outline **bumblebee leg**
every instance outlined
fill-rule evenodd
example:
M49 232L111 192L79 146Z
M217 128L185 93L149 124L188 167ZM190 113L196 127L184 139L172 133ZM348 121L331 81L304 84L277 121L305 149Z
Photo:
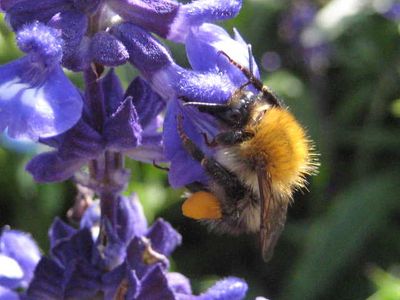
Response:
M184 147L192 157L200 163L208 175L215 181L219 184L223 186L228 197L235 202L243 197L247 189L246 188L235 174L232 173L223 166L217 161L214 158L205 156L201 149L197 147L192 140L188 137L184 131L182 122L183 120L183 116L178 114L177 119L177 127L179 135L182 141Z
M203 183L199 182L196 181L196 182L191 183L185 186L189 191L193 193L201 191L208 191L208 189Z
M248 131L242 130L237 130L233 131L223 132L217 135L214 140L216 144L229 146L230 145L235 145L241 143L250 139L254 136L254 133Z
M205 158L204 154L193 142L186 134L184 131L183 126L183 117L180 113L177 117L177 127L178 133L184 147L189 154L196 160L200 162Z
M220 145L225 145L227 146L239 144L252 138L255 135L251 132L242 130L235 130L237 131L233 131L223 132L217 135L211 140L208 139L208 137L206 133L202 133L205 142L207 146L212 148L217 146Z

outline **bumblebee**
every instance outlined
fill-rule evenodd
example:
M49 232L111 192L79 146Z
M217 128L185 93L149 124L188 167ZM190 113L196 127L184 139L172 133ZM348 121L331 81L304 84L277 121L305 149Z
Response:
M226 104L195 103L183 97L184 105L195 105L200 111L213 115L219 122L221 130L211 141L204 135L207 146L216 148L215 155L209 157L185 134L181 115L177 116L177 129L184 148L196 160L201 164L211 181L206 186L199 183L188 185L190 193L182 206L183 214L188 217L206 222L216 231L237 234L253 232L259 233L263 259L267 261L272 257L273 250L284 227L288 205L292 200L294 191L306 187L306 176L315 173L318 165L312 142L307 136L305 130L277 97L259 80L253 75L251 71L233 60L226 53L221 52L232 64L242 71L248 81L235 91ZM245 87L252 85L259 91L257 95Z

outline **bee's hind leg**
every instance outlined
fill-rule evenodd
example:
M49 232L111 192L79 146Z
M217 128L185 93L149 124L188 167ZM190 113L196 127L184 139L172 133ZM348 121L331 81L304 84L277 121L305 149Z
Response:
M236 201L240 199L245 195L246 189L243 184L236 175L228 170L212 157L206 156L200 148L188 137L184 131L183 126L183 116L178 114L177 119L177 125L178 133L181 139L183 145L186 150L193 158L199 162L206 172L214 181L223 186L228 197L233 200Z

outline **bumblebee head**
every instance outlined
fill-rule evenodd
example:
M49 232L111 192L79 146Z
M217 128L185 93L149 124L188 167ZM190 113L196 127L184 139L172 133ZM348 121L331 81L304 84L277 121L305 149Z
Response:
M241 128L245 126L249 120L251 112L251 110L256 98L255 94L249 91L237 90L239 91L235 92L222 111L215 113L210 112L222 122L230 127L237 128Z
M239 89L231 97L226 104L211 103L193 102L187 102L183 105L192 105L197 107L199 111L207 113L212 115L216 118L222 123L228 127L232 128L237 129L241 128L245 126L249 120L251 115L251 111L257 97L254 93L250 91L246 91Z

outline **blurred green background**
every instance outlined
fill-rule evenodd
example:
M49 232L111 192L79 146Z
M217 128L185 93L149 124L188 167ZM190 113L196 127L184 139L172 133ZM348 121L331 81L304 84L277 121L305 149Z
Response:
M292 300L315 299L400 299L400 201L400 3L388 0L285 1L281 0L244 0L243 9L238 17L223 24L230 32L235 26L252 46L264 81L284 100L306 128L314 141L320 156L321 167L318 175L310 179L309 192L297 193L288 214L288 222L271 261L266 264L261 260L255 237L249 235L236 238L209 233L206 228L182 216L180 210L182 190L173 190L168 187L166 173L151 166L129 161L133 176L128 192L136 191L142 200L149 222L158 217L166 218L183 236L183 244L172 256L173 268L189 277L196 291L202 291L214 279L230 275L243 277L250 286L248 300L260 295L272 299ZM38 149L28 144L13 144L2 137L0 151L0 226L8 224L15 228L31 232L45 253L48 249L47 230L54 216L63 216L72 204L75 192L72 183L37 185L24 170L25 164ZM0 25L0 62L5 63L20 55L16 48L13 36L2 21ZM130 66L118 70L126 86L136 73ZM183 47L169 44L180 64L187 65ZM80 83L80 77L73 77L76 83Z

